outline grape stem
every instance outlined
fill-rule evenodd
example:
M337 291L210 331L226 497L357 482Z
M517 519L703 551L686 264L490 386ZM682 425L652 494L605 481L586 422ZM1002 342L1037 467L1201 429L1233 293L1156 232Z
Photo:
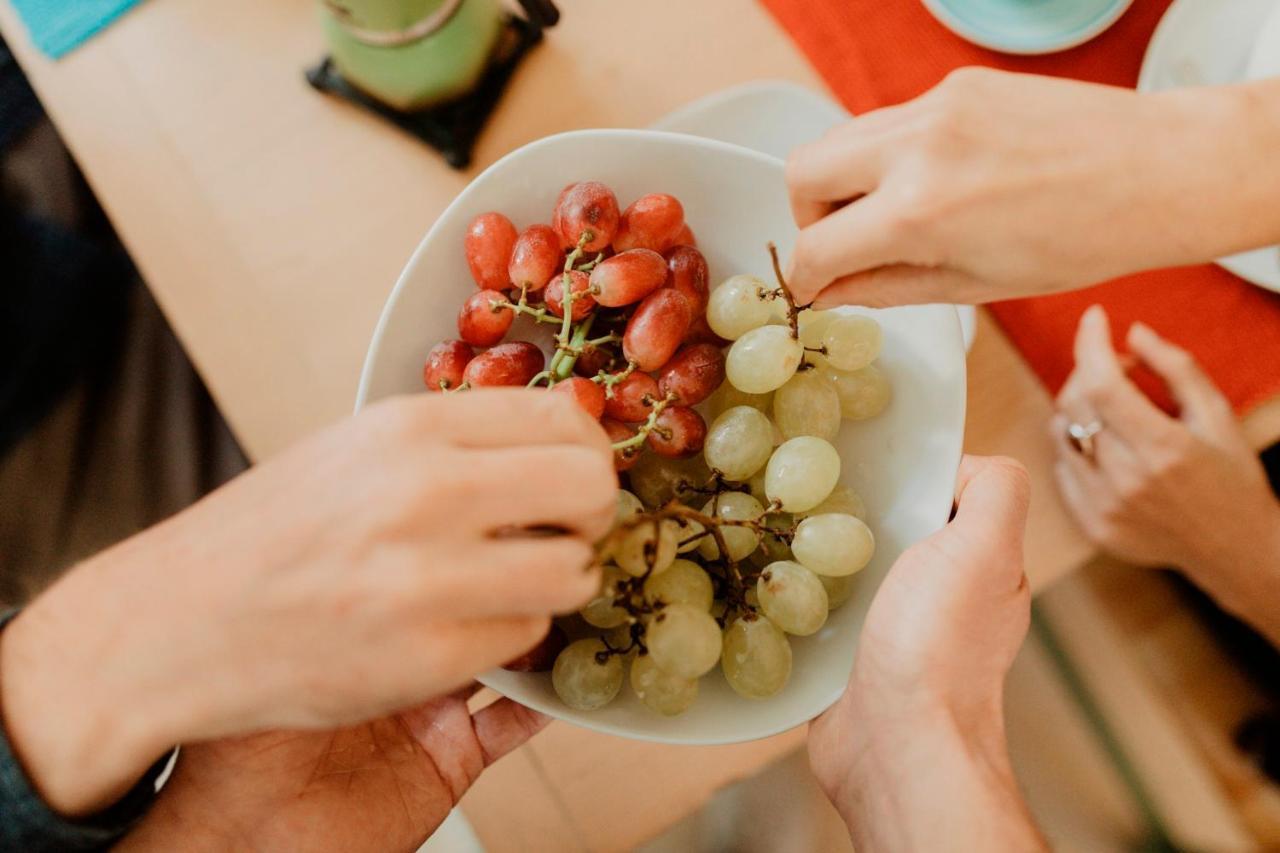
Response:
M566 256L562 274L562 305L563 317L560 330L556 336L557 350L548 369L559 381L570 376L577 354L571 349L575 344L580 347L594 318L588 317L581 326L575 329L572 320L572 310L576 295L572 288L570 272L574 270L574 265L584 253L584 246L594 238L594 232L589 229L584 229L575 248Z
M531 388L536 387L540 382L551 379L552 373L548 370L544 370L535 375L528 383L526 387ZM550 382L548 386L550 388Z
M766 245L770 255L773 268L780 292L786 303L788 320L791 331L791 337L797 341L800 337L798 323L799 314L803 309L797 306L795 299L786 282L781 267L778 252L776 246L772 241Z
M592 381L603 384L605 389L606 399L612 399L615 395L614 387L627 378L639 367L635 361L630 361L625 369L619 372L611 374L601 370L596 376L592 378Z
M665 398L652 402L652 407L648 418L638 429L634 436L612 444L614 451L625 453L642 445L650 433L658 430L657 419L666 408L677 399L675 393L670 393Z

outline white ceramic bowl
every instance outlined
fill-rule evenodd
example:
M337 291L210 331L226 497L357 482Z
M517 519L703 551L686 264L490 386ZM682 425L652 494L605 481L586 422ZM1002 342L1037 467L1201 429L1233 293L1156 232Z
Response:
M894 384L894 402L877 420L845 425L836 443L843 459L842 479L864 496L879 546L872 564L862 572L856 598L834 612L825 627L814 636L794 640L794 670L788 687L772 700L752 701L737 697L718 673L703 679L697 704L681 717L664 718L646 710L625 685L618 699L606 709L585 714L565 707L554 694L548 675L492 671L479 680L528 706L593 729L628 737L684 744L728 743L764 737L803 724L837 700L848 678L860 629L875 588L903 549L946 523L962 444L965 400L965 356L956 312L951 306L921 306L875 312L886 333L880 364ZM501 210L520 227L547 221L560 188L575 180L596 179L611 185L623 206L645 192L668 192L680 198L716 282L738 272L772 277L765 243L775 240L785 258L796 236L788 205L781 160L725 143L656 131L588 130L549 137L516 150L489 168L461 193L429 231L397 282L372 339L355 407L395 394L422 392L421 369L426 352L440 340L454 337L457 307L474 288L461 248L466 225L480 212Z

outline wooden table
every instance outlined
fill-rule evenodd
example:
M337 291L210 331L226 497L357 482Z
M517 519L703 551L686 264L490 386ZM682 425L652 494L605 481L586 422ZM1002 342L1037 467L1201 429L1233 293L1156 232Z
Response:
M399 270L431 222L476 172L508 150L550 133L581 127L643 126L692 99L752 78L781 78L822 89L821 83L764 10L747 0L647 0L643 3L561 0L565 19L520 71L481 142L472 172L455 174L424 146L358 111L311 92L300 72L323 52L312 0L151 0L57 64L35 52L8 2L0 2L0 27L244 447L257 460L350 411L369 336ZM695 809L711 792L801 744L803 730L748 745L684 749L625 741L558 725L487 774L463 805L490 850L600 850L629 848ZM1042 587L1088 560L1094 551L1077 533L1050 486L1049 398L998 330L983 316L970 362L969 451L1013 455L1028 464L1038 487L1031 515L1027 554L1034 585ZM1258 444L1280 435L1280 405L1252 420Z

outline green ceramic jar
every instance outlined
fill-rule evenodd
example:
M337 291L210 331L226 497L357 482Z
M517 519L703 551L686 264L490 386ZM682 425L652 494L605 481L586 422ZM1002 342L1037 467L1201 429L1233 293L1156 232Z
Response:
M485 69L501 29L501 12L497 0L320 0L324 26L333 59L347 81L395 108L409 110L447 101L471 90Z

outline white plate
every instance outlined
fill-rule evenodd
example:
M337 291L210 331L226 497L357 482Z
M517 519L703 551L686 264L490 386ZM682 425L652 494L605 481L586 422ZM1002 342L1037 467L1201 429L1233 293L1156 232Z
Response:
M961 449L965 406L965 364L957 316L950 306L920 306L875 312L886 332L881 365L893 383L895 398L882 417L860 424L846 424L836 443L844 462L842 479L865 497L879 547L853 601L840 608L818 634L794 641L795 663L791 682L781 695L758 703L737 697L718 673L703 680L698 701L688 714L670 720L647 711L626 688L615 703L595 713L575 712L558 701L547 674L488 672L480 681L528 706L593 729L628 737L684 744L728 743L764 737L805 723L838 699L850 673L857 637L874 590L902 549L941 527L948 519ZM461 251L466 225L479 213L500 209L521 227L548 219L558 192L569 182L592 177L610 184L624 204L646 192L668 192L679 196L716 280L740 272L771 276L765 244L772 239L785 254L796 236L785 191L782 161L747 149L685 135L633 130L592 130L563 134L534 142L500 160L469 184L432 227L402 273L376 329L363 372L356 408L389 395L421 392L421 366L428 351L437 341L454 337L457 306L475 290Z
M1141 91L1153 92L1181 87L1227 84L1244 80L1259 33L1280 4L1280 0L1176 0L1166 12L1154 34L1145 56L1137 87ZM1242 253L1220 259L1219 264L1236 275L1266 289L1280 292L1280 249L1272 247ZM1223 128L1221 132L1230 133L1231 128Z
M795 147L819 138L828 130L850 118L850 114L832 100L804 87L786 81L760 81L739 85L705 97L669 114L651 125L651 129L689 134L747 147L784 160ZM957 305L966 352L971 349L976 331L976 309L969 305Z

